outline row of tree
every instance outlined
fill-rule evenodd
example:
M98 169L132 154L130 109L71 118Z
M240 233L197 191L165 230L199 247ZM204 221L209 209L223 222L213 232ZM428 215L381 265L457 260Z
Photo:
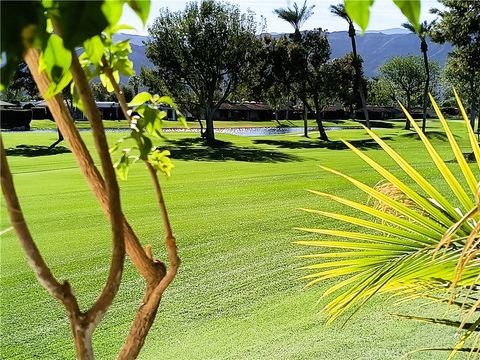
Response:
M449 82L449 87L455 84L470 101L471 117L475 118L479 90L478 81L478 52L478 37L474 36L478 22L474 16L461 17L461 12L478 14L478 4L460 0L441 0L446 11L432 10L440 17L437 23L422 23L418 30L408 24L404 26L418 34L423 57L394 58L379 69L380 77L367 82L363 73L361 56L357 55L353 22L347 14L342 4L331 6L332 13L346 20L352 45L352 53L337 59L330 59L330 48L324 30L301 31L301 27L313 13L313 6L295 4L291 7L274 10L277 15L293 26L292 35L273 39L269 35L255 36L263 30L263 24L256 22L253 13L241 13L237 6L212 0L207 0L200 3L189 3L184 11L172 12L164 8L149 31L150 35L146 53L154 65L154 69L143 69L142 78L147 87L158 92L168 92L185 109L199 118L206 118L206 130L204 134L208 141L214 141L213 118L214 114L224 100L240 100L244 99L266 101L276 110L289 107L292 103L302 103L305 112L315 112L321 139L328 140L322 125L321 110L327 104L340 103L352 113L361 107L368 127L367 96L370 104L389 105L394 101L402 100L408 108L415 105L423 105L423 127L425 128L428 91L438 92L441 77L439 65L428 61L428 48L426 40L428 36L439 42L451 41L455 46L455 51L450 56L445 77ZM457 23L466 24L462 31L456 32Z
M132 78L122 89L129 99L143 86L152 91L172 96L181 107L198 118L206 120L206 130L201 132L210 143L215 139L213 121L214 114L224 101L258 100L269 103L276 113L281 109L289 109L294 104L303 105L304 113L315 113L321 139L329 139L322 126L321 111L327 104L341 104L353 117L356 109L362 109L367 127L369 122L366 104L389 106L401 100L409 109L413 106L423 105L423 129L425 130L427 99L428 92L440 93L440 79L444 81L447 96L453 84L468 100L472 121L476 118L480 91L480 42L478 15L480 11L478 2L459 0L440 0L446 10L431 10L438 15L439 21L430 23L425 22L417 29L408 24L403 25L419 35L422 57L395 57L380 67L378 79L365 80L361 58L356 51L355 28L343 5L331 6L331 13L347 21L353 52L337 59L330 59L330 47L324 30L301 31L301 27L313 13L314 7L295 3L291 7L274 10L277 15L293 26L292 35L274 38L269 35L256 36L264 31L266 24L256 21L253 12L242 13L238 6L213 0L205 0L200 3L190 2L183 11L172 12L163 8L149 31L150 38L146 45L146 54L155 67L142 70L141 75ZM451 42L455 47L448 59L444 73L441 77L439 64L428 61L427 36L438 42ZM22 66L6 93L18 97L18 89L23 87L29 92L32 87L25 75L26 66ZM100 86L92 85L96 100L108 101L112 97Z

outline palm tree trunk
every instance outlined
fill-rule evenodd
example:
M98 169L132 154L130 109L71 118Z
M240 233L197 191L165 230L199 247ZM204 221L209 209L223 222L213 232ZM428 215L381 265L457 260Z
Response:
M355 34L355 30L352 23L350 23L349 34L351 39L353 56L354 56L355 80L360 97L365 118L367 128L370 128L370 125L368 112L365 93L362 82L361 76L360 61L359 62L356 46Z
M426 47L425 46L425 51L423 51L424 63L426 74L425 84L423 98L423 109L422 128L422 132L425 133L426 129L427 107L428 92L429 90L430 76L428 59ZM423 45L422 48L423 50Z

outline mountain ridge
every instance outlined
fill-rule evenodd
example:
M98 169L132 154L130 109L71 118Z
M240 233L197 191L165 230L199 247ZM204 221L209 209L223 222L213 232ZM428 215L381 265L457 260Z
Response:
M356 39L358 52L364 61L364 71L367 77L373 77L378 76L378 68L389 59L394 56L421 55L420 46L420 42L416 34L404 32L401 28L367 31L366 33L358 35ZM153 65L146 56L144 42L148 40L148 36L121 33L114 35L114 40L119 41L129 38L131 42L132 50L132 54L131 58L134 64L135 71L139 73L142 66L149 67ZM351 52L351 42L347 31L337 31L333 32L327 32L327 37L329 41L331 49L331 58L337 58ZM429 58L434 61L438 61L442 68L445 64L448 54L452 49L451 44L437 44L427 40L429 48ZM274 37L282 36L287 34L270 33Z

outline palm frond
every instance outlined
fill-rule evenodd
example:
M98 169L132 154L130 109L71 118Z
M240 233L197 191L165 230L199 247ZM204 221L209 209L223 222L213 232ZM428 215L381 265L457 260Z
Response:
M285 8L279 8L274 10L274 13L281 19L289 23L293 27L295 31L300 31L301 26L313 15L313 10L316 5L307 6L306 0L300 8L296 2L294 3L292 8L289 7Z
M330 7L329 8L331 13L349 22L350 24L351 20L347 13L345 9L344 4L340 3L341 4L334 5L330 5Z
M478 198L478 172L466 162L459 144L432 96L432 104L438 116L456 161L456 170L446 163L406 110L402 108L421 140L434 165L443 177L446 188L437 188L396 151L371 130L365 129L370 135L409 178L409 184L350 143L344 142L350 150L402 193L407 201L390 197L379 188L375 188L339 171L320 166L325 170L344 179L392 211L382 211L370 205L332 194L309 190L314 194L359 211L369 218L347 214L316 209L300 209L314 215L342 222L359 230L305 227L298 229L321 237L295 242L301 245L319 249L319 252L302 255L301 259L315 261L302 267L308 273L303 277L309 281L307 287L328 279L341 278L337 283L329 287L321 297L330 299L322 309L330 322L347 313L354 314L364 303L377 294L389 294L407 299L428 298L440 301L447 297L434 295L439 292L446 294L449 288L472 289L465 296L465 291L455 295L455 303L470 305L467 315L460 321L422 318L427 321L466 327L465 334L455 346L456 352L464 348L467 338L474 332L478 332L478 320L471 320L479 309L478 292L480 273L480 211L476 211ZM471 146L480 169L480 149L459 98L455 93L463 116Z

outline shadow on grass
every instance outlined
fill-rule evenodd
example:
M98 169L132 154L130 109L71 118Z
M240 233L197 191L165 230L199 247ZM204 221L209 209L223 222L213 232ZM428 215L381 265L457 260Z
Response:
M267 163L301 161L299 157L276 151L261 149L253 147L242 147L234 145L230 142L220 141L217 140L213 145L206 145L203 139L199 138L185 138L177 140L168 140L166 146L159 146L163 150L169 150L171 154L171 158L175 159L191 161L224 161L231 160L235 161L254 162Z
M447 135L443 132L439 131L428 131L428 128L425 134L426 136L429 140L433 140L448 141ZM410 133L399 135L405 138L408 138L421 141L420 137L419 136L416 132L411 132L413 133ZM460 137L458 135L454 135L455 139Z
M325 141L313 141L301 140L297 141L283 140L254 140L254 144L263 144L267 145L276 146L280 148L289 149L310 149L308 148L317 149L322 148L332 150L344 150L349 148L340 140L324 142ZM380 146L372 139L367 139L363 140L357 140L349 141L354 147L361 149L380 149ZM383 137L383 140L390 140L392 137Z
M38 145L29 145L21 144L23 145L18 145L14 148L10 148L6 149L7 156L15 156L34 157L54 155L68 153L72 152L69 149L63 146L57 146L52 148L48 146Z

